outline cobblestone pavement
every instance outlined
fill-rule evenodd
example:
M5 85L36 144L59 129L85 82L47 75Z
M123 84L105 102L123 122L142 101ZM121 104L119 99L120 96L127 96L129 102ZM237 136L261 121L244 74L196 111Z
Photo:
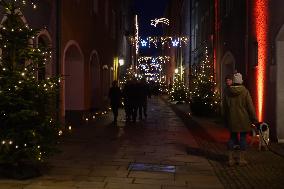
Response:
M148 116L147 120L138 121L137 123L126 124L123 120L124 112L120 112L120 116L117 127L111 124L111 115L95 121L90 120L84 124L74 125L71 134L63 138L63 142L60 145L61 153L56 155L49 160L48 165L41 177L23 181L19 181L4 179L0 179L0 189L109 189L171 189L200 188L223 188L234 174L239 175L239 172L245 170L249 175L251 171L250 167L242 169L237 168L230 171L220 163L203 154L203 150L200 146L206 146L206 152L211 144L214 149L220 147L201 138L193 137L191 133L182 121L164 101L154 97L149 102ZM272 172L277 176L284 173ZM167 165L172 167L166 168L161 165ZM225 170L224 176L220 170ZM243 182L238 181L233 183L238 183L242 184ZM222 150L216 152L223 154ZM251 183L256 183L257 178ZM241 179L246 178L246 174ZM255 174L257 177L260 172ZM145 164L144 168L141 164ZM132 164L132 168L128 167ZM138 169L134 169L136 165Z
M276 144L272 144L271 149L283 155L283 157L277 155L269 151L257 151L257 144L249 146L247 153L247 159L249 162L248 166L243 167L235 166L231 168L225 165L226 158L226 143L229 137L229 133L217 120L199 117L189 116L189 105L171 105L177 114L181 117L200 146L201 151L197 152L191 149L187 150L189 154L198 154L206 157L214 168L215 173L226 188L262 188L284 188L284 153L283 146ZM247 140L251 140L249 136Z

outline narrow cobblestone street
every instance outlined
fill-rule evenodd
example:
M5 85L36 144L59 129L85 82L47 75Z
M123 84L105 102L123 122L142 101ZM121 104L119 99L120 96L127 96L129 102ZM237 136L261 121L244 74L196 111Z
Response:
M82 126L80 125L74 126L72 134L64 139L61 145L62 153L56 155L49 161L50 165L42 177L25 181L0 180L0 189L14 189L18 188L31 189L92 189L100 188L118 189L122 188L129 189L138 189L142 188L149 189L215 188L223 188L215 173L213 168L205 157L192 155L187 155L187 148L197 149L199 147L183 123L170 108L163 101L156 97L149 101L148 119L126 125L124 121L124 112L121 112L117 128L111 124L111 115L105 118ZM136 169L132 169L128 166L133 163L142 164L152 167L163 165L173 166L170 170L164 169L140 171Z
M43 171L43 176L29 180L19 181L4 179L0 179L0 189L122 189L156 189L211 188L230 188L234 189L243 188L282 188L284 172L284 159L268 151L258 151L255 146L250 146L247 155L250 165L243 167L237 166L229 167L225 164L226 158L226 143L228 136L227 130L211 119L188 116L188 105L172 105L172 107L160 98L156 97L149 100L148 118L136 123L125 123L124 118L124 113L121 109L117 126L112 125L112 117L110 113L103 117L94 121L90 120L80 125L73 125L72 132L64 136L60 145L61 153L57 154L48 161L48 166ZM281 146L277 146L279 151Z
M189 148L188 153L192 155L192 153L206 157L215 170L216 174L224 186L225 188L236 189L242 188L246 189L257 188L276 188L274 189L283 188L284 184L284 150L283 145L274 143L270 144L271 151L259 151L257 144L250 145L251 136L248 136L248 149L246 155L248 161L248 165L243 167L237 166L229 167L223 162L227 161L227 143L229 136L228 130L219 123L218 119L201 117L188 116L187 113L189 109L187 105L181 105L173 107L175 111L182 119L187 126L190 132L194 137L199 146L199 151L194 151Z

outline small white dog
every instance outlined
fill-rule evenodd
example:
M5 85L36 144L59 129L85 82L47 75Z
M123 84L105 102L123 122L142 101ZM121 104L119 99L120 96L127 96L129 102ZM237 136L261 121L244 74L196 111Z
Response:
M268 124L264 122L261 122L253 126L252 133L251 143L249 144L251 145L256 141L258 141L258 149L260 150L265 149L263 150L268 150L268 149L267 145L269 145L269 126Z

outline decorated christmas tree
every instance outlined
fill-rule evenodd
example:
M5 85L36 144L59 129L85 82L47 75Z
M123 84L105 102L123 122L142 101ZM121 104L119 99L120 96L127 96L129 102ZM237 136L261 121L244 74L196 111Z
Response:
M183 79L183 75L182 73L176 73L175 75L174 82L172 88L171 90L170 88L170 100L173 101L178 102L176 103L187 102L188 100L188 90L186 86L185 87ZM182 74L182 76L180 75Z
M220 104L220 98L218 93L216 90L216 83L215 83L213 74L214 72L213 68L213 64L209 61L208 54L208 50L206 46L204 56L204 60L202 61L198 71L196 75L191 84L190 96L191 102L191 108L193 112L193 113L201 115L208 115L218 111Z
M32 41L38 34L38 30L33 30L23 23L19 9L22 2L12 1L5 1L1 0L0 5L5 19L0 28L0 46L1 50L0 69L0 161L0 165L13 165L17 166L22 164L31 163L37 163L42 161L49 157L52 153L56 151L56 147L59 130L59 125L55 120L55 102L58 89L59 77L50 78L40 77L41 70L44 70L46 61L50 59L51 53L49 48L44 46L35 46Z

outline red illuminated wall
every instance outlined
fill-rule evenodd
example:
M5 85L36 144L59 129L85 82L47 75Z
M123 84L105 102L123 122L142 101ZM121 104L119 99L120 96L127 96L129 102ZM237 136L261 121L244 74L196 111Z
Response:
M253 7L253 13L254 13L253 17L255 25L255 32L256 38L258 45L258 55L257 59L258 63L255 71L256 71L255 75L256 87L256 99L257 97L256 105L256 109L259 120L259 121L263 121L264 110L265 100L265 88L266 65L268 61L267 53L268 43L268 0L255 0Z

